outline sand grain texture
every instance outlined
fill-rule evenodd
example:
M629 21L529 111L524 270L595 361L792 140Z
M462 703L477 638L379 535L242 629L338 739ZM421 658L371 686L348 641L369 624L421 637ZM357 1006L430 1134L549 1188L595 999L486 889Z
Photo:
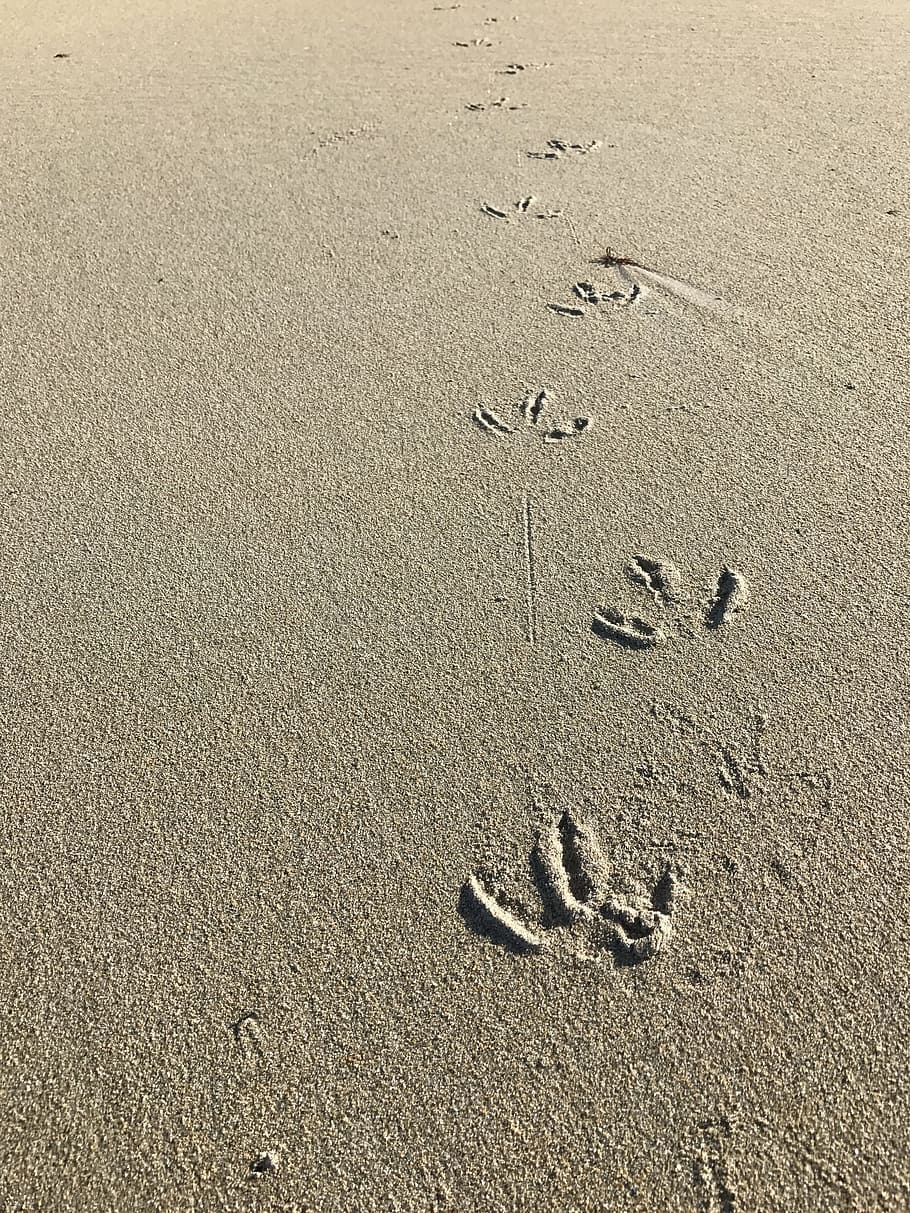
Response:
M907 296L910 13L893 0L792 4L467 3L96 3L52 10L15 1L4 9L0 294L0 899L5 981L0 1007L0 1208L6 1213L158 1210L801 1211L910 1209L908 837ZM666 946L641 965L554 948L508 951L458 913L464 881L483 871L514 907L535 905L530 852L537 830L568 810L590 825L615 871L647 885L678 868L685 888ZM667 642L635 649L591 633L597 604L658 629ZM750 608L712 629L704 623L722 568L742 573ZM614 306L605 250L652 269L634 306ZM678 595L652 593L625 573L638 553L657 554L683 575ZM544 384L553 404L538 428L524 425L521 402ZM515 432L485 433L471 415L489 408Z

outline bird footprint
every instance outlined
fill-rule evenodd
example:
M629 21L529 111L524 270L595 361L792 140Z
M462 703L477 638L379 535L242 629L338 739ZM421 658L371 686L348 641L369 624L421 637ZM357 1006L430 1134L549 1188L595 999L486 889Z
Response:
M541 830L530 858L545 914L537 927L528 925L519 914L506 906L502 895L484 885L478 875L472 875L463 887L461 910L468 923L514 951L537 952L552 949L555 936L586 934L593 946L611 951L620 963L637 964L655 957L670 941L679 881L673 871L667 870L649 895L643 887L615 872L591 827L567 811Z
M748 580L740 570L725 566L722 570L713 595L701 611L687 614L679 609L686 605L682 576L678 568L669 561L638 554L625 569L629 580L646 591L665 614L676 608L675 624L677 632L685 632L693 619L699 619L706 628L719 629L729 625L748 608L751 596ZM614 607L602 606L595 609L591 629L597 634L625 647L640 649L654 647L667 641L667 624L654 624L637 616L624 614Z
M543 416L549 409L552 399L547 390L543 388L535 393L529 393L515 409L526 428L539 428ZM588 415L575 417L569 424L562 426L558 425L543 431L543 441L548 444L581 438L592 429L594 417ZM472 414L474 422L487 433L499 436L514 435L521 428L516 424L511 424L486 407L478 406Z

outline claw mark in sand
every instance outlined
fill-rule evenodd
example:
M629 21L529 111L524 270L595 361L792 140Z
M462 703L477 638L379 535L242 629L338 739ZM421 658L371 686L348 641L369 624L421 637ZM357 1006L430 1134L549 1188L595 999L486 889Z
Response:
M536 427L541 416L549 408L551 401L550 395L545 388L535 393L528 393L520 404L515 407L529 429ZM589 433L595 420L591 415L574 417L571 428L558 427L548 430L543 436L543 441L548 444L569 439L579 440ZM473 413L473 419L479 427L489 432L502 435L515 433L515 429L503 421L495 413L484 407L477 407Z
M508 947L518 951L541 951L542 939L530 930L516 917L508 911L489 893L485 890L476 876L472 875L465 884L462 891L462 906L464 911L473 916L484 929Z
M539 418L546 408L550 400L545 387L536 394L528 394L519 407L519 411L529 425L536 425Z
M748 744L738 746L702 735L700 739L702 745L709 753L712 749L718 763L717 776L723 790L743 800L749 799L753 795L753 790L762 786L768 774L765 752L767 718L762 712L757 712L750 718L746 731ZM696 728L696 736L700 735Z
M254 1011L246 1011L240 1017L232 1026L233 1035L246 1061L252 1062L265 1056L265 1049L259 1014Z
M553 65L548 62L541 63L510 63L497 74L515 75L526 70L533 69L537 70L551 67Z
M647 591L664 614L665 629L636 617L627 617L615 608L600 607L595 614L592 630L627 647L644 648L662 642L668 634L684 636L691 639L695 634L691 627L696 621L712 631L727 626L748 608L750 600L749 584L743 572L727 567L723 568L714 596L705 607L693 610L693 604L683 592L682 576L678 568L667 560L637 554L626 567L626 574L630 581Z
M634 583L641 585L654 597L655 602L662 600L669 602L678 601L681 595L682 580L680 572L670 561L653 559L640 554L635 556L627 569L627 574Z
M524 497L522 515L523 549L525 567L527 622L527 637L529 645L533 646L536 642L537 630L537 582L532 517L531 498L527 493Z
M377 123L367 123L358 127L331 133L318 139L316 144L309 149L309 155L316 155L322 150L339 144L346 143L369 134L379 129Z
M596 912L594 906L604 903L610 892L610 871L608 862L589 827L580 823L567 813L540 831L533 855L550 910L556 920L571 923L583 918L592 918Z
M487 203L480 203L479 210L484 214L488 216L509 221L509 215L507 211ZM515 202L514 207L519 216L526 215L531 205L536 201L533 196L526 196ZM535 218L553 218L562 213L558 211L551 211L546 213L541 212L534 215Z
M635 883L615 874L591 827L567 811L541 830L530 856L546 919L541 931L574 931L582 928L599 946L611 950L619 963L636 964L652 959L667 945L672 935L672 920L675 912L678 877L667 869L649 896ZM482 926L506 945L521 950L543 951L545 941L503 908L481 886L476 876L471 876L462 889L463 903L481 919Z
M509 99L506 97L502 97L496 100L486 103L469 103L464 106L466 110L474 112L483 112L489 109L506 109L510 111L516 111L527 107L527 103L515 104L509 104Z
M620 290L607 291L589 282L580 281L573 284L573 293L586 304L595 305L606 302L629 307L635 304L644 295L638 283L633 284L628 294Z
M510 434L514 432L513 428L504 423L496 414L489 410L479 407L474 410L473 419L477 425L488 432L500 434Z
M570 143L561 139L549 139L546 145L546 149L542 151L531 151L526 153L529 158L536 159L559 159L564 155L571 154L584 155L596 150L600 145L600 141L594 140L586 144L578 143Z
M575 295L585 303L594 304L600 303L606 296L597 290L597 289L592 283L584 282L576 282L572 288Z
M739 614L747 609L751 597L748 582L744 574L735 569L725 567L720 576L715 597L707 613L706 619L707 627L718 628L733 622Z
M653 648L663 643L667 639L663 629L637 617L625 615L613 608L601 607L594 614L592 629L598 635L611 640L625 647L638 649Z
M764 789L769 775L769 769L766 751L767 716L762 712L753 712L745 729L745 741L735 742L724 740L712 729L700 724L688 714L681 712L670 705L653 702L650 707L651 716L666 728L670 728L677 736L688 738L704 752L714 764L717 780L725 793L747 800Z
M591 430L595 419L591 416L574 417L571 430L558 427L548 430L544 435L544 444L551 444L568 440L577 440Z

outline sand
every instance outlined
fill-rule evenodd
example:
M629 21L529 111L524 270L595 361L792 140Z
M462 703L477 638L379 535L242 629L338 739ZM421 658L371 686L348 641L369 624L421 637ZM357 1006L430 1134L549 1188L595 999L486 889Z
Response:
M3 995L0 1005L0 1210L85 1210L829 1211L910 1210L908 927L907 521L908 8L893 0L818 5L515 0L204 3L97 1L89 6L6 5L0 51L6 98L1 179L0 636Z

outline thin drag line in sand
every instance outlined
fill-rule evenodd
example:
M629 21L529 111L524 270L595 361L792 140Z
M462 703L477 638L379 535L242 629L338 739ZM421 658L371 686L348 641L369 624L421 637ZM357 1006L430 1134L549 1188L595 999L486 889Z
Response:
M526 576L527 638L529 645L533 646L536 642L537 632L537 580L535 555L533 543L532 516L532 505L530 497L526 492L523 499L522 521L523 527L523 546Z
M574 224L570 216L566 215L566 219L576 245L580 249L582 248L582 244L577 232Z

